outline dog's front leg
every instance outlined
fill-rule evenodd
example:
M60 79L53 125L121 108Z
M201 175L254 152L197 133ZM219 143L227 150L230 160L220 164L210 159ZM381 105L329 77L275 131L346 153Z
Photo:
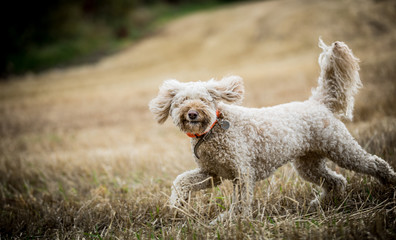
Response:
M210 223L212 225L218 224L218 223L226 221L228 219L234 219L235 215L240 215L246 218L250 218L252 215L252 205L253 201L254 189L255 185L254 176L247 173L243 173L237 178L233 179L233 191L232 202L230 210L220 214L217 218Z
M241 173L239 178L235 179L234 182L234 188L233 199L234 197L233 205L231 209L231 211L233 211L237 214L242 214L242 216L247 217L249 217L248 218L252 216L252 207L254 192L255 183L253 174L248 172L244 173Z
M173 207L177 207L183 204L183 202L187 201L190 192L196 191L218 185L221 182L219 177L209 175L208 173L199 168L192 170L188 171L181 174L174 180L172 188L172 192L169 200L169 204Z

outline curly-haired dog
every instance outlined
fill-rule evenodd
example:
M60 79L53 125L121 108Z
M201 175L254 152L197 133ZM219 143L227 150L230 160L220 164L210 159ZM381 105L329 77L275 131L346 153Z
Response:
M290 161L294 162L295 168L303 179L322 186L324 190L320 198L312 201L315 205L320 200L329 199L331 195L343 193L346 181L343 176L326 167L326 159L330 159L341 167L373 176L385 184L396 184L396 174L385 160L368 153L356 142L340 119L352 119L354 96L361 84L358 72L359 68L358 61L344 42L334 42L331 46L327 46L320 40L320 46L323 50L319 58L321 70L317 88L313 90L312 96L304 102L293 102L272 107L258 108L249 108L224 103L239 103L243 100L244 89L242 79L236 76L227 77L219 81L181 83L175 80L165 81L161 87L158 96L151 101L149 106L159 123L163 123L170 115L175 125L190 136L192 148L198 168L179 175L174 182L170 199L170 205L177 206L189 197L189 192L211 187L221 183L221 179L229 179L234 181L234 197L237 193L237 209L250 216L255 182L267 178L278 168Z

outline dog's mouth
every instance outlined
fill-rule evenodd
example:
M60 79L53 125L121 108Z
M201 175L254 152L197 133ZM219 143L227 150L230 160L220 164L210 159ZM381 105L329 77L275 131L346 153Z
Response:
M189 125L195 127L199 127L201 125L205 125L203 121L199 120L185 120L184 123L184 125L188 126Z
M199 119L195 119L193 120L184 118L182 121L181 128L181 130L185 132L189 132L195 134L200 134L205 131L209 124L209 121L204 118Z

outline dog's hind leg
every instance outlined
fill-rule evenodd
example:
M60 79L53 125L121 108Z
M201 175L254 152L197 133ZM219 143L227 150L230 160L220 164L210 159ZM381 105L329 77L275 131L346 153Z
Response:
M299 174L303 179L323 187L324 192L321 194L320 198L314 199L311 203L311 205L317 205L321 201L329 201L333 200L332 197L337 197L343 194L345 189L346 181L344 177L330 169L326 165L326 158L324 158L320 155L315 153L310 153L306 155L295 160L293 164L295 168Z
M340 166L347 169L352 170L356 172L370 175L378 179L382 183L386 185L390 184L392 185L396 185L396 175L394 171L388 163L384 160L374 155L368 153L354 140L352 136L348 133L349 134L343 134L341 139L339 135L331 141L328 148L326 152L329 158Z
M174 180L172 188L172 192L169 200L169 204L173 207L177 207L178 206L188 199L190 192L196 191L218 185L221 183L221 179L219 177L210 175L201 169L198 168L193 170L188 171L181 174Z

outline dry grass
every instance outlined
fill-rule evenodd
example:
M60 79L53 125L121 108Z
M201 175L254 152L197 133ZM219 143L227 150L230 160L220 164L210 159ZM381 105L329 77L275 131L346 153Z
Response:
M372 178L334 167L348 177L347 197L342 202L327 206L315 212L308 212L308 202L318 193L318 189L300 179L289 165L283 167L256 187L253 219L237 219L214 226L208 226L209 222L221 212L230 207L231 186L228 181L219 187L194 194L182 215L172 213L166 205L172 181L181 172L195 167L187 138L170 123L158 127L148 110L147 105L163 79L173 77L183 80L202 80L234 73L244 77L247 93L244 106L264 106L308 98L318 75L317 57L320 51L316 46L319 35L326 41L341 40L347 42L361 60L361 76L365 86L357 97L355 119L348 127L361 144L369 151L384 158L396 169L396 70L396 22L395 3L391 1L318 1L300 0L255 2L192 15L172 22L154 36L144 40L126 51L105 59L96 65L53 71L38 75L30 75L0 83L0 212L0 238L118 239L200 239L205 238L236 239L299 238L374 238L383 239L396 238L396 203L395 188L381 186Z

